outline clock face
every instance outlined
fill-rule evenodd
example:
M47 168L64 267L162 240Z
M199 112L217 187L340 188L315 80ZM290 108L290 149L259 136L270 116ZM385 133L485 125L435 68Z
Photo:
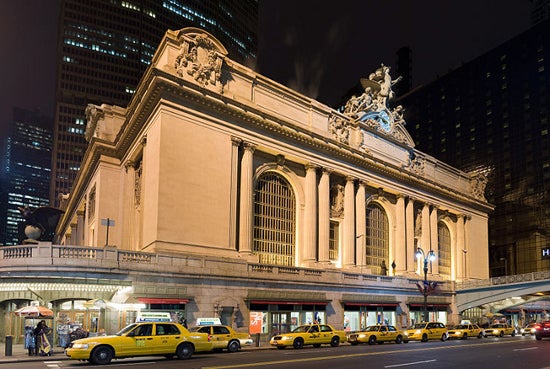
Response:
M393 122L391 116L385 109L380 111L367 113L361 120L364 121L371 119L377 122L379 126L380 129L385 132L388 133L392 130L392 126Z
M380 125L381 128L386 132L390 132L392 127L391 120L391 119L388 113L384 110L383 110L381 111L380 111L376 120L377 120Z

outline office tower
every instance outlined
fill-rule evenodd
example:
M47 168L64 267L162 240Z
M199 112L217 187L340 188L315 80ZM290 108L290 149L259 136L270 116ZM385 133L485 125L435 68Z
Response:
M550 18L550 0L529 0L531 4L531 22L533 25L541 22Z
M230 1L152 0L63 0L59 19L58 62L54 132L54 144L50 198L51 206L59 206L59 196L70 191L86 149L85 135L86 125L85 108L88 103L107 103L126 107L165 32L169 29L175 30L192 26L206 30L221 41L229 51L229 57L246 65L251 65L256 60L258 4L257 0Z
M529 273L550 269L550 258L544 255L543 251L550 243L550 107L550 20L536 24L530 29L440 78L401 97L397 103L404 106L408 129L417 145L418 149L431 154L453 166L469 171L475 170L489 175L486 197L496 207L493 213L489 214L490 274L494 276Z
M32 210L42 206L47 206L49 202L49 190L51 167L52 135L51 124L52 118L46 117L37 112L26 110L19 108L13 108L13 120L9 123L8 132L2 148L2 159L0 187L0 245L19 245L22 240L21 228L23 220L19 207L29 206Z

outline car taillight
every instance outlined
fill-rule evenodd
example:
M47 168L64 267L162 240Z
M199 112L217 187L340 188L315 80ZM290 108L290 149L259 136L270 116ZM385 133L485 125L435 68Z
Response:
M542 327L538 324L537 324L532 327L535 329L539 329Z

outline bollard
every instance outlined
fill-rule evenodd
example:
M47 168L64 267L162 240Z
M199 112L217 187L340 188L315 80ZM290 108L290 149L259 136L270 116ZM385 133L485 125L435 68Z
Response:
M257 333L256 336L256 347L260 347L260 333Z
M12 343L13 336L9 335L8 334L5 338L5 356L12 356Z

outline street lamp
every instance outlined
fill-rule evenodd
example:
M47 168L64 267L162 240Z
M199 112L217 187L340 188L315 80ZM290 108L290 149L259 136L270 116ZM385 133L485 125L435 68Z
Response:
M435 252L431 249L426 256L424 251L421 247L417 247L416 256L417 259L423 258L424 283L423 289L422 290L424 299L423 312L423 318L426 323L428 319L427 298L429 291L427 279L428 266L428 262L433 262L436 258Z

